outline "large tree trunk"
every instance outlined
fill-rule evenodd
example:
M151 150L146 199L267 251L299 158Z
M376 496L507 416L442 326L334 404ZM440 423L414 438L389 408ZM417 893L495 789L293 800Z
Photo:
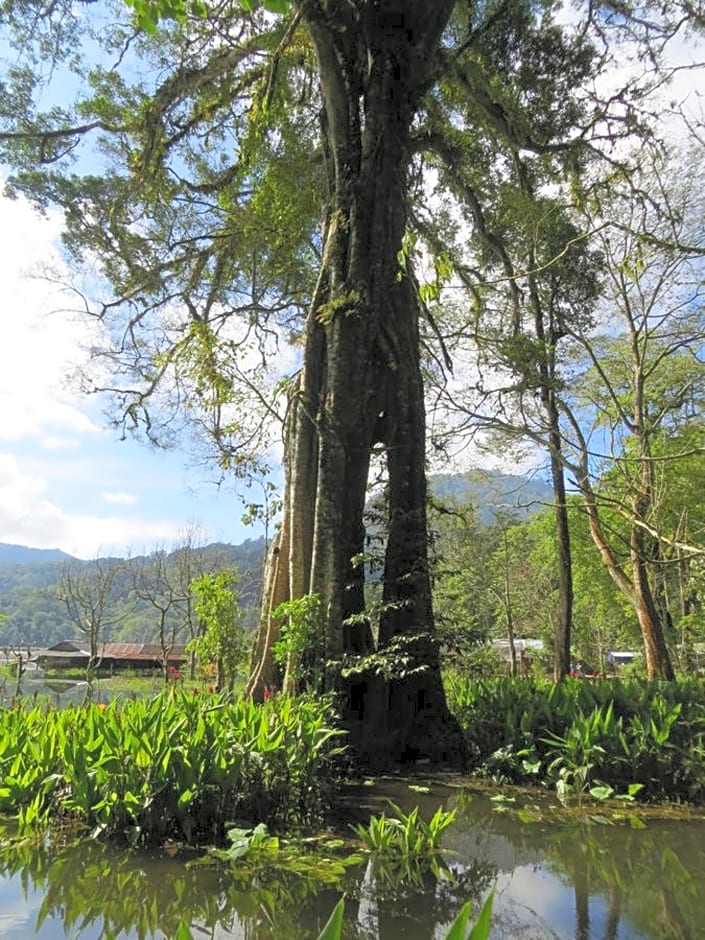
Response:
M342 691L352 741L364 762L379 766L423 753L434 759L458 762L461 738L447 711L434 639L426 540L425 420L418 331L419 304L410 278L401 275L399 257L406 224L406 195L412 121L428 80L440 36L454 4L449 0L398 3L301 0L299 7L316 49L323 102L322 128L329 186L322 269L308 319L304 363L287 436L285 513L276 562L270 566L250 691L255 696L278 677L271 663L271 640L277 633L270 616L275 600L315 593L321 597L326 663L339 664L344 656L389 650L389 673L361 665L355 679L342 683L339 665L329 666L325 684ZM380 448L386 460L388 483L388 525L382 612L376 624L365 619L364 566L359 560L365 549L364 512L372 447Z

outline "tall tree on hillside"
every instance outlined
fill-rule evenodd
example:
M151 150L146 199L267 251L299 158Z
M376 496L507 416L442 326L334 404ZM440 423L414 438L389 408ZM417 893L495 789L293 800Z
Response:
M626 132L631 127L630 86L611 103L591 101L593 77L607 64L611 32L651 31L646 17L613 19L586 3L580 23L558 22L552 3L475 3L468 0L267 0L270 17L252 0L193 6L144 0L134 4L142 27L152 29L160 12L180 16L181 22L148 35L117 19L98 35L115 66L90 68L79 107L36 112L36 70L16 69L7 85L6 157L21 168L9 185L45 205L57 203L66 209L67 243L76 254L98 258L114 294L98 312L107 332L104 353L112 379L98 383L116 396L118 423L143 427L148 437L161 442L179 431L178 416L205 430L224 468L243 474L259 468L271 423L285 417L285 489L282 528L270 559L250 692L256 695L280 682L272 652L278 623L270 615L280 602L315 594L321 598L321 635L328 686L348 689L348 715L356 715L356 742L363 756L379 762L421 749L439 758L458 759L459 734L446 709L433 626L426 544L425 423L420 334L438 335L423 303L410 206L430 192L427 158L443 136L453 140L459 98L468 102L477 142L471 155L486 172L480 199L492 199L498 164L519 146L545 161L574 162L589 142L596 147L610 117ZM374 621L365 610L363 509L373 453L386 470L386 538L381 613ZM95 25L89 15L72 20L71 0L58 0L39 26L62 26L42 48L73 52L80 40L76 30ZM66 169L82 140L98 137L101 171L80 162ZM576 136L546 119L560 112L584 116ZM14 18L25 49L28 18ZM78 69L91 63L74 56L70 62Z

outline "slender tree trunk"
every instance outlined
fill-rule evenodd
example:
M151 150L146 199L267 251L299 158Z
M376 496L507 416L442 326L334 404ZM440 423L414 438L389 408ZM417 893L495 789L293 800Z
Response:
M410 278L401 276L398 259L406 227L406 197L411 128L440 36L454 4L441 0L430 6L423 0L404 3L403 12L391 0L352 5L341 0L303 0L298 4L316 50L323 103L322 128L329 190L322 267L308 319L303 371L292 404L292 418L287 436L285 513L276 562L269 564L261 624L249 691L261 695L265 683L279 679L271 663L271 643L277 628L270 622L274 601L315 592L321 598L328 685L347 695L351 734L363 760L379 765L416 750L441 759L458 760L460 737L447 712L433 630L426 542L425 418L418 331L418 303ZM374 626L365 619L364 566L358 562L365 549L364 511L371 454L377 444L386 457L388 481L388 530L383 589L383 612ZM340 657L387 649L402 636L406 641L404 668L390 654L394 680L362 668L356 681L340 685Z
M558 561L558 615L554 629L554 678L558 682L570 673L573 595L572 561L566 496L565 475L562 453L562 438L558 405L556 398L556 354L560 335L551 315L547 317L535 277L531 276L529 280L530 301L534 314L534 325L537 337L542 347L542 357L539 362L540 394L546 423L555 519L556 523L556 545ZM538 267L533 250L530 254L530 267L533 271Z
M631 525L630 546L631 577L627 574L612 550L604 534L596 499L585 474L580 485L588 518L589 529L594 542L613 581L632 605L636 613L642 635L648 679L673 679L674 675L659 616L653 601L644 551L644 532L640 525Z
M558 558L558 583L559 597L558 618L555 626L554 677L557 682L563 679L570 671L573 609L573 584L571 547L564 470L560 455L560 433L558 429L558 413L553 407L554 419L550 432L551 446L551 472L556 524L556 542Z
M630 553L635 596L634 604L644 643L647 672L649 678L673 680L675 676L665 640L662 621L655 602L649 577L648 564L644 554L645 548L645 538L642 528L636 525L631 528Z
M509 646L510 658L510 674L513 679L517 676L517 660L515 640L514 622L513 609L510 590L509 575L508 541L507 537L506 528L503 532L504 554L504 570L503 599Z
M565 477L561 455L561 435L554 393L551 388L546 398L545 407L548 423L548 435L551 466L551 484L553 491L553 508L556 521L556 547L558 558L558 618L555 625L553 660L553 674L557 683L570 673L570 649L573 626L573 563L570 547L570 531L568 523L568 505L566 501Z

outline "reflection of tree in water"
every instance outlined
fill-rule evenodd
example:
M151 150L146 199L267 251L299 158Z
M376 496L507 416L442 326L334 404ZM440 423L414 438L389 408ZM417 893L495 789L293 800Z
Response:
M693 830L684 822L670 824L664 820L651 822L646 830L635 831L623 826L608 828L583 820L570 829L561 833L547 846L547 854L553 868L574 882L577 898L598 894L605 899L607 910L604 940L616 940L620 920L627 921L645 937L672 940L695 940L702 937L702 915L705 892L702 885L702 873L705 869L704 831L702 826L695 826L697 839L692 838ZM589 910L585 902L583 917L577 921L581 932L575 932L578 940L590 938Z
M473 900L477 909L496 877L496 868L479 861L466 865L451 863L446 870L435 874L429 871L419 871L418 876L405 883L387 873L370 861L353 899L345 903L347 924L343 936L363 940L395 940L402 937L412 940L427 940L435 936L438 928L449 924L466 901Z
M429 940L453 919L462 904L471 898L479 902L496 880L519 869L543 871L573 892L574 940L616 940L621 935L662 940L699 940L705 899L705 825L702 820L650 820L644 830L630 829L627 820L603 826L585 816L571 818L533 803L508 805L502 813L486 798L457 796L446 797L446 809L458 805L459 819L448 835L446 861L453 878L419 869L415 880L401 884L394 869L369 866L353 872L346 885L345 940ZM244 937L248 940L307 940L316 937L341 894L343 886L298 875L260 871L241 875L229 865L189 866L182 860L118 851L86 841L74 849L35 844L0 847L0 874L21 875L26 893L34 886L45 895L38 918L57 917L68 935L78 938L92 928L102 936L123 935L143 940L158 936L174 937L182 919L202 938ZM548 940L567 936L527 906L497 904L492 940ZM427 810L438 807L438 791L428 797ZM423 802L423 795L413 794L413 802Z
M341 894L341 886L322 887L321 881L297 875L257 873L238 878L236 869L225 865L189 865L179 860L114 850L102 844L86 842L73 847L55 848L36 843L0 846L0 874L21 876L25 894L32 888L44 893L37 926L51 917L61 921L67 936L77 937L96 929L101 937L124 935L144 940L157 936L174 937L182 920L191 926L195 936L216 938L230 935L255 940L308 940L317 936ZM466 900L480 897L493 882L496 871L480 863L456 868L453 878L420 870L410 883L400 883L393 872L368 872L346 881L346 937L368 940L396 940L399 936L428 940L439 924L448 924Z
M703 935L702 921L705 902L705 826L700 819L651 819L644 824L631 813L610 821L596 807L592 815L568 816L563 812L542 808L527 797L527 805L493 807L487 799L462 796L457 802L469 825L455 830L471 834L476 850L489 860L495 859L500 870L509 871L518 866L532 863L546 868L574 891L575 940L617 940L620 924L652 940L699 940ZM596 906L601 906L599 935L594 924Z

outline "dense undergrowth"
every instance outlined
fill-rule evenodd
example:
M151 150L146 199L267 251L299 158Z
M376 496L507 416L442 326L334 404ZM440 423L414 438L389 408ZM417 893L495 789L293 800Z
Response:
M537 678L470 680L451 675L447 679L448 704L460 721L466 740L469 770L498 783L541 784L555 788L563 801L588 795L600 799L615 797L653 801L705 802L705 683L697 678L672 682L566 680L559 684Z
M226 826L237 820L261 823L283 830L320 822L330 803L340 733L331 724L330 702L281 697L259 706L248 701L165 693L149 701L132 701L105 706L89 704L63 710L18 705L0 711L0 814L18 816L21 827L27 828L46 819L84 824L96 833L123 837L132 842L150 842L173 838L189 842L222 840Z
M15 816L24 829L47 820L84 825L94 832L138 842L156 842L171 838L190 843L223 841L227 826L264 824L278 832L319 824L332 804L345 739L336 726L331 699L277 697L260 706L246 701L171 691L153 699L59 709L20 704L0 710L0 815ZM450 676L447 687L450 707L461 723L467 746L469 771L498 783L539 784L556 789L561 799L614 798L705 803L705 685L699 680L660 683L569 680L560 684L538 679L471 680Z

